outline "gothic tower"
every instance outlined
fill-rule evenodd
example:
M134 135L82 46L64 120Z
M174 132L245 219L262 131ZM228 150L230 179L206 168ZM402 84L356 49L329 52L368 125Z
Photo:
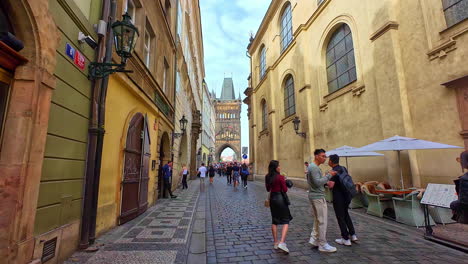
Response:
M221 154L226 148L230 148L234 151L236 160L241 162L241 126L240 122L241 118L241 107L242 103L240 97L236 98L235 95L233 82L232 78L224 78L222 89L221 97L215 99L216 123L215 133L216 141L216 161L220 161Z

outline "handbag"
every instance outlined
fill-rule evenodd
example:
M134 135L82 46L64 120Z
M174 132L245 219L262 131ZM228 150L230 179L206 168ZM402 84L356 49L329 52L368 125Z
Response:
M264 204L265 207L268 208L270 207L270 198L271 194L269 191L268 194L267 199L265 199Z
M284 200L287 205L290 205L290 201L288 196L286 192L281 192L282 195Z

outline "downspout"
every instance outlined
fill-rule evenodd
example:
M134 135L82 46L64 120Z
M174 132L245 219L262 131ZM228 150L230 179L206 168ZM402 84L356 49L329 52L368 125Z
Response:
M174 71L173 78L174 82L173 97L173 105L174 111L173 120L174 130L172 134L171 155L171 160L173 163L174 159L174 151L173 153L175 140L174 134L176 126L176 111L177 103L176 105L177 83L176 84L177 76L177 38L178 18L179 20L178 13L180 2L180 0L178 0L176 4L176 12L174 27L175 48L174 57L175 58L174 63ZM171 173L171 190L173 186L173 178L172 180L173 173ZM180 150L180 144L179 146L179 152Z
M84 189L83 209L81 229L79 249L86 249L89 245L89 239L91 220L93 196L92 198L95 174L94 176L95 166L96 152L98 132L99 96L100 98L102 79L98 79L93 82L92 86L91 111L90 121L89 122L88 137L85 178ZM99 45L95 57L95 61L102 62L102 58L105 52L106 45L105 44L106 36L98 35L98 41ZM102 10L102 15L101 19L104 20L109 16L109 12L110 0L104 0Z
M99 97L101 92L102 80L100 79L94 81L92 88L93 92L91 102L91 115L89 124L86 165L86 171L84 189L83 213L82 218L81 232L79 248L83 249L89 247L89 239L91 220L93 196L93 190L95 175L94 176L95 166L96 152L98 132L99 128L98 124L99 104ZM104 36L99 35L98 44L99 42L98 50L95 57L95 61L102 62L102 58L105 52L105 43L106 37ZM109 15L109 10L110 0L104 0L102 11L102 20L105 20Z
M102 79L98 110L98 132L94 173L93 198L92 203L90 231L90 235L89 239L92 244L95 241L97 212L99 189L101 167L104 135L105 133L104 127L105 121L105 106L108 86L109 80L109 74ZM106 50L104 62L107 63L111 63L112 59L113 33L111 26L115 22L117 3L116 5L116 0L111 0L110 5L110 12L108 20L107 28Z

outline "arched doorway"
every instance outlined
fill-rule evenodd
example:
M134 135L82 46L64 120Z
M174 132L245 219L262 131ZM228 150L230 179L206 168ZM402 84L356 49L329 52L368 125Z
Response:
M149 149L150 142L149 133L146 119L141 113L137 113L133 117L130 122L127 134L126 145L124 151L124 165L122 187L121 212L119 223L122 224L131 220L145 211L146 211L148 204L147 198L148 196L149 167L150 147Z
M235 161L235 160L239 161L241 157L239 151L233 146L229 144L224 144L217 149L216 154L216 162L231 161Z
M165 198L166 196L165 189L164 191L163 176L162 167L169 162L171 158L170 153L170 140L168 135L165 131L161 138L159 152L159 158L158 189L158 198Z

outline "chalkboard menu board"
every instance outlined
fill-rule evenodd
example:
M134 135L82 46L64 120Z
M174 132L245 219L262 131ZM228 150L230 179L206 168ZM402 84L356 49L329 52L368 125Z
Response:
M443 184L435 184L429 183L421 201L421 204L423 204L441 207L450 208L450 203L458 199L458 197L456 194L455 185Z

